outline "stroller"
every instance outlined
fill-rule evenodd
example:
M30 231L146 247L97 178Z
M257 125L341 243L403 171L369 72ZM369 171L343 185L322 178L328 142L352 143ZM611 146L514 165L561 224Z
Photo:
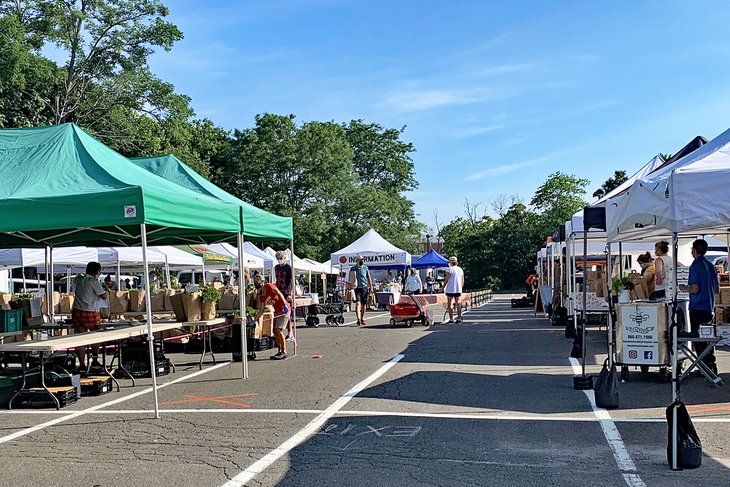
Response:
M391 316L389 324L394 327L399 323L405 323L407 327L412 327L417 320L423 326L430 326L433 322L433 317L432 312L426 310L427 304L426 300L416 295L407 295L401 297L401 302L390 305L390 312ZM409 298L411 302L407 302L404 298Z
M326 303L324 304L313 304L308 307L308 315L306 319L306 325L312 327L318 327L320 323L319 314L327 315L325 319L326 324L332 326L343 326L345 321L343 316L344 306L342 303Z

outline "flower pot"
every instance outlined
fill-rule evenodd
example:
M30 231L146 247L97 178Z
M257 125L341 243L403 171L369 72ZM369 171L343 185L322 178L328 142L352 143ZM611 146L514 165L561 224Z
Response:
M623 304L631 302L630 301L630 294L629 290L623 289L621 289L618 295L618 302Z

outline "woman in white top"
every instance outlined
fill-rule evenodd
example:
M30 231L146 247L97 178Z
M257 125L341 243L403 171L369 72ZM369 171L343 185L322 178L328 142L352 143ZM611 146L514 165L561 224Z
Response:
M666 297L668 292L672 292L674 288L673 277L673 259L668 255L669 245L668 241L660 241L655 244L655 252L656 258L654 263L655 267L655 290L650 297L650 299L662 299Z
M449 258L449 267L446 273L444 284L444 292L447 297L447 305L450 318L448 323L454 323L452 302L455 300L457 311L457 317L456 322L461 324L462 320L461 304L459 299L463 291L464 281L464 274L462 268L458 266L458 261L456 257L453 256Z
M406 280L405 285L405 289L406 293L421 293L423 288L422 282L420 277L417 273L416 269L412 268L409 275Z

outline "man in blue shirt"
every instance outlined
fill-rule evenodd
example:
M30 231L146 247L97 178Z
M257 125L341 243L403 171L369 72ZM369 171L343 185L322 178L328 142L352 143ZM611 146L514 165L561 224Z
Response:
M353 274L350 286L354 288L356 307L356 317L358 326L365 325L365 321L364 316L370 292L373 286L368 267L364 263L364 258L361 256L357 256L357 265L350 269Z
M699 239L692 243L692 255L694 259L689 271L688 286L678 286L682 291L690 293L689 311L690 317L691 331L698 333L700 325L711 323L713 315L715 294L718 289L718 282L716 272L712 264L704 258L709 246L705 240ZM713 349L702 359L704 363L717 374L716 360ZM707 348L707 344L703 342L693 342L696 353L700 354Z

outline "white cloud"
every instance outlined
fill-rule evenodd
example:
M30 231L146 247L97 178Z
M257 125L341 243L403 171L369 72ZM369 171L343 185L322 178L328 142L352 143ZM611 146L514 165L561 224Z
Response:
M421 90L419 91L402 91L393 93L385 99L384 104L392 107L400 111L411 111L424 110L443 106L464 105L479 102L480 98L468 92L461 90Z
M546 155L520 162L500 165L500 166L486 168L475 172L466 177L465 180L469 181L473 181L487 178L500 176L517 171L524 168L539 164L542 164L576 151L585 148L585 146L572 146L572 147Z
M456 132L452 134L452 138L459 139L469 138L487 133L503 128L503 125L498 125L493 125L472 127L463 129Z

